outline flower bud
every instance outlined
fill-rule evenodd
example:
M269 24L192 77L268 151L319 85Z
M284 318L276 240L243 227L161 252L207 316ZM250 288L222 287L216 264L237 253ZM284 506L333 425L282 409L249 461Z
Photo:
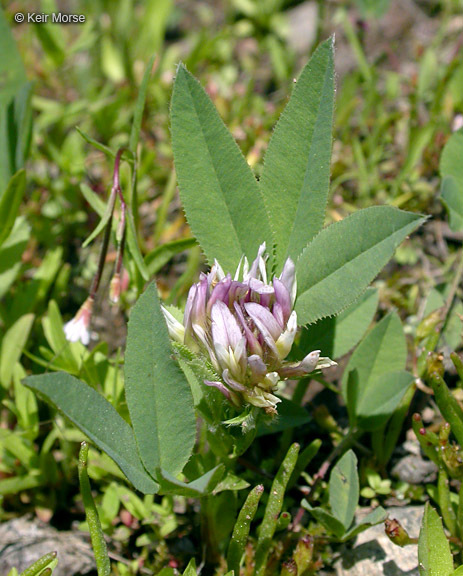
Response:
M64 329L66 339L71 342L81 341L83 345L88 345L90 341L90 334L89 329L94 300L92 297L88 297L73 319L65 324Z

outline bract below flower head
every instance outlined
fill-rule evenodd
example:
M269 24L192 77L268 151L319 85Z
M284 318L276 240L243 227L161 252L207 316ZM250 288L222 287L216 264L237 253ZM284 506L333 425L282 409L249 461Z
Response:
M230 402L237 406L248 403L272 413L276 413L276 406L281 400L275 395L279 382L288 378L300 378L320 367L335 364L330 359L320 358L320 350L315 350L298 363L285 361L291 349L297 332L297 315L293 308L296 296L296 284L295 265L289 257L286 261L280 276L268 281L266 265L266 247L264 242L259 248L256 258L250 266L245 256L241 259L233 279L231 274L225 274L217 261L207 275L202 274L199 281L190 288L182 324L163 308L170 336L174 340L186 346L195 354L203 357L215 370L217 378L204 380L204 384L218 388Z

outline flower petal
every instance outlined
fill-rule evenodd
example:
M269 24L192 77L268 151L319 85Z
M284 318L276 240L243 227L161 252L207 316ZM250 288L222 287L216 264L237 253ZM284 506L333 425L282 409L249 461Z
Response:
M219 300L212 306L211 312L212 326L212 336L214 345L219 343L226 348L230 346L235 349L243 336L237 321L226 304Z
M228 296L231 284L232 283L230 275L227 275L224 279L217 283L213 289L207 305L207 311L210 315L212 308L212 306L219 300L227 304L229 296Z
M291 295L288 289L284 283L278 278L273 278L273 284L275 295L275 300L277 304L281 307L282 312L284 321L283 326L287 323L291 313L292 306L291 299Z
M257 338L252 331L248 325L244 316L241 306L236 302L234 302L234 307L240 323L245 335L250 352L255 355L262 355L262 349Z
M273 348L275 348L275 342L281 334L282 330L278 323L269 310L259 304L252 302L244 304L245 309L263 336L266 343Z
M287 258L287 259L284 265L283 270L279 278L284 285L287 289L291 297L291 306L293 306L296 297L297 289L297 285L295 269L295 265L291 258Z

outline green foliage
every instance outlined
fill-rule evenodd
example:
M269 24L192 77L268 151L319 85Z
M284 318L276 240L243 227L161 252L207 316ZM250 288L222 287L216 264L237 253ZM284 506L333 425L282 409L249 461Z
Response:
M0 9L0 50L4 57L0 66L0 75L2 89L0 95L0 199L4 193L8 183L15 173L23 167L28 154L31 136L32 112L30 100L31 96L31 84L27 82L26 72L4 14L3 9ZM10 222L6 221L9 227Z
M51 574L53 570L57 563L57 556L56 552L51 552L43 556L22 572L21 572L19 576L38 576L45 573L47 569L49 570L48 574Z
M190 226L211 264L217 258L224 270L233 270L238 264L242 255L246 255L250 261L254 258L260 244L265 240L269 249L274 245L263 199L256 180L235 142L223 123L209 98L197 81L181 64L177 70L171 105L172 145L182 201Z
M436 511L427 503L425 507L419 539L418 551L419 571L421 576L450 576L454 571L452 555L450 551L450 547L442 526L442 522Z
M90 483L87 470L88 456L88 452L89 448L87 442L82 442L79 455L79 479L83 503L85 508L86 518L90 533L93 550L97 567L98 576L107 576L111 573L111 568L105 540L97 510L92 496Z
M301 335L299 346L302 350L308 352L319 347L325 356L336 359L344 355L356 346L372 322L378 305L379 295L377 290L373 288L368 288L356 301L335 317L327 317L304 329Z
M391 313L380 322L368 333L352 355L346 368L343 379L343 394L347 404L352 425L356 424L366 430L372 427L380 427L392 413L399 403L413 379L411 375L403 371L406 362L407 352L405 338L400 320L396 313Z
M49 403L56 407L85 433L88 438L109 455L118 465L133 485L143 493L156 493L158 486L145 470L139 457L135 438L132 428L122 418L105 398L86 384L66 373L55 373L26 377L25 384L37 393Z
M344 542L354 537L371 526L383 522L387 515L386 511L382 507L378 507L364 517L357 523L353 524L354 516L359 500L359 481L357 469L357 459L353 451L349 450L341 458L331 472L329 484L329 501L331 512L321 507L313 508L305 498L302 502L302 506L309 511L314 518L323 525L326 531L339 541Z
M22 201L26 185L26 179L24 170L20 170L11 178L5 191L0 196L0 220L2 223L2 228L0 231L0 247L11 233L18 213L19 207Z
M299 322L303 324L311 323L321 318L339 313L361 295L373 279L392 256L397 247L407 235L424 222L424 218L418 215L399 211L391 207L377 206L357 212L340 222L335 223L321 231L303 252L297 262L298 296L296 306Z
M449 213L449 225L453 231L459 231L463 230L463 171L461 163L461 159L463 152L463 131L459 131L452 135L445 147L442 154L440 162L440 172L442 179L441 198Z
M172 357L171 347L165 321L160 308L156 287L154 283L149 286L132 311L129 323L125 367L125 384L126 396L140 456L146 469L154 477L158 467L175 476L180 472L189 458L193 449L196 428L191 391L182 372Z
M228 549L227 560L227 565L229 570L233 570L234 574L239 574L242 559L245 552L245 547L247 543L249 535L251 523L256 513L259 502L264 490L263 485L257 485L248 495L241 509L235 524L233 532Z
M332 138L332 127L334 100L334 66L333 61L334 39L329 39L319 46L297 81L290 99L276 126L269 144L261 179L261 188L268 211L276 245L276 257L277 271L281 269L288 256L296 261L303 250L323 226L328 195Z
M364 30L358 18L379 18L389 3L360 0L340 6L318 2L317 41L334 25L340 26L356 60L356 69L338 72L332 181L329 185L334 103L333 41L323 42L302 71L272 136L273 127L298 69L286 39L298 2L233 0L219 16L213 2L184 8L171 0L83 2L87 23L77 26L16 26L10 8L0 14L1 79L0 112L0 402L0 517L38 510L55 515L51 522L74 521L78 497L76 445L86 434L97 447L90 452L88 471L103 530L124 558L111 564L115 576L131 576L139 572L194 575L200 562L206 572L224 574L227 548L229 572L307 576L319 573L322 559L328 571L343 542L385 516L380 506L361 525L353 523L360 494L375 506L391 495L422 504L424 486L412 487L389 477L389 459L404 437L416 385L421 388L419 402L436 403L452 427L412 420L423 453L439 466L438 485L427 484L427 494L438 504L456 561L463 532L463 492L454 490L462 478L461 443L461 365L449 369L447 355L461 350L460 234L463 222L460 183L461 131L448 138L453 123L463 111L462 71L452 20L462 2L420 3L420 10L432 15L437 34L425 49L397 62L388 46L386 65L370 50L373 21ZM171 350L153 284L139 300L145 282L155 274L162 299L176 306L179 320L188 289L203 266L201 249L210 263L217 258L227 272L235 268L244 252L250 260L265 239L274 273L278 274L287 255L297 261L299 322L310 323L297 338L289 359L296 361L315 349L336 360L361 344L339 368L314 374L322 393L306 379L279 387L278 419L247 409L238 416L217 391L202 384L215 371L197 359L188 365L179 346ZM100 232L120 240L118 201L105 215L112 165L119 149L126 147L119 179L127 207L124 287L117 307L107 308L103 292L116 251L98 256ZM91 346L66 341L62 326L80 306L99 261L107 261L95 307ZM179 67L172 102L172 134L181 195L190 229L177 201L168 123L172 73L180 57L192 74ZM434 214L422 235L411 237L372 288L366 288L404 239L423 221L417 214ZM435 204L439 154L448 137L439 168L451 232ZM426 540L446 546L442 526L431 522ZM306 447L298 457L291 447L284 470L278 468L293 441ZM123 359L124 325L132 307L127 352ZM265 484L261 507L256 488L245 501L245 487ZM310 522L300 513L301 493L307 494ZM49 576L57 559L33 574ZM40 10L56 10L55 2L46 0ZM328 485L322 476L335 461ZM338 394L341 383L350 418ZM51 405L38 403L33 389ZM437 555L429 574L441 564ZM209 98L191 74L200 78ZM150 401L161 408L153 416ZM126 401L123 371L129 388ZM34 132L30 149L33 106Z
M260 528L259 537L257 543L255 558L255 576L262 576L265 572L268 556L280 513L283 505L285 491L297 462L300 446L295 442L289 449L273 481L270 492L263 519Z

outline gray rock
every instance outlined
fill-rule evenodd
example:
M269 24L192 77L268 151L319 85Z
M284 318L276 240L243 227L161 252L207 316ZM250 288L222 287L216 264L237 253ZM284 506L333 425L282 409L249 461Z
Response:
M419 576L417 554L417 546L412 545L401 548L391 542L384 532L384 525L380 524L371 528L360 534L357 538L354 548L350 549L344 548L341 559L335 564L336 576L397 576ZM395 507L387 510L390 518L396 518L407 531L410 537L418 537L424 507L408 506L406 507Z
M409 454L400 459L394 466L391 472L393 476L404 482L415 485L432 482L436 481L438 469L436 465L431 460L424 460L420 454Z
M42 556L53 551L57 552L58 564L52 576L65 576L84 575L97 569L88 536L83 533L75 531L58 531L53 527L34 518L28 517L21 517L0 524L0 574L7 574L14 566L21 573Z
M316 39L318 16L318 4L314 0L308 1L288 10L287 15L289 23L289 27L288 42L292 50L299 54L307 55L312 47Z

